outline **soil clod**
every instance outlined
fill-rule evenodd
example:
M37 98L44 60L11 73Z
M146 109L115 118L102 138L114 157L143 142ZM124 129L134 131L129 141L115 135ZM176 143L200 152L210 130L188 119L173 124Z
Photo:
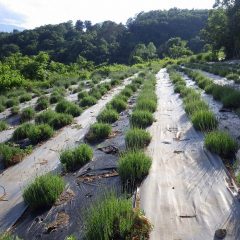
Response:
M48 234L52 232L52 231L56 231L59 228L67 226L69 222L69 215L64 212L61 212L57 214L57 217L55 221L49 224L48 225L46 229L46 232L44 233L48 233Z
M110 146L101 147L97 149L107 154L117 154L119 151L120 150L116 147L112 145L108 145Z
M219 239L224 239L225 238L227 233L226 229L218 229L217 231L216 229L215 236L216 237Z

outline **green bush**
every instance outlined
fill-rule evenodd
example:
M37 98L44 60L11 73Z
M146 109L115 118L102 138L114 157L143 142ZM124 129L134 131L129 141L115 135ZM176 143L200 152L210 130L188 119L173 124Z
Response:
M35 122L38 123L50 123L53 118L54 120L54 118L57 113L52 110L46 110L36 116Z
M43 96L41 97L39 97L39 99L37 101L35 108L37 111L40 111L45 109L49 107L49 99L47 97Z
M11 109L11 115L17 115L18 114L20 109L19 106L13 106Z
M138 100L135 108L136 110L147 111L152 112L152 113L156 111L157 105L157 104L154 100L148 99L142 99Z
M106 109L104 110L98 115L97 119L99 122L106 123L112 123L116 122L119 118L119 116L118 112L114 111L116 110L110 109Z
M53 136L54 132L54 130L47 124L41 124L39 125L35 125L32 127L31 127L29 132L28 135L29 140L34 144L38 144L40 142L47 140Z
M74 103L70 102L66 100L63 100L57 104L56 108L56 112L69 114L73 116L73 117L77 117L78 116L82 113L82 109L77 105Z
M91 126L88 133L87 132L86 138L89 142L93 142L103 140L107 138L110 134L112 130L112 129L111 125L104 123L96 123L92 125Z
M55 115L54 118L51 119L48 124L56 130L68 125L70 125L73 121L73 117L71 115L63 113L59 113Z
M13 235L12 235L9 233L2 233L4 234L0 234L0 240L23 240L18 237Z
M86 239L91 240L97 240L128 239L149 239L149 234L151 230L151 226L147 220L142 214L139 210L133 210L132 206L132 202L130 199L122 198L117 198L114 194L110 194L96 204L94 204L86 214L87 215L86 224Z
M51 207L56 201L65 188L65 184L63 179L59 176L48 174L35 178L34 182L27 186L23 193L23 198L26 203L33 209L39 209Z
M152 113L151 113L147 111L143 111L137 110L133 112L130 118L130 123L132 127L141 128L145 128L149 126L153 123L154 119Z
M79 91L78 98L80 100L85 97L89 96L88 92L86 91L81 91L80 93Z
M120 98L122 97L115 97L110 103L108 106L108 107L112 108L118 112L119 113L123 111L127 108L127 103L122 99Z
M199 110L201 111L197 111L192 115L191 120L195 129L202 131L211 131L217 128L218 124L218 122L216 118L212 112L207 110L202 110L204 111Z
M21 96L19 98L20 103L27 102L25 101L30 101L32 98L31 94L26 93Z
M29 134L29 133L33 127L34 125L31 123L25 123L21 124L13 133L13 136L12 137L14 141L17 141L22 140L28 138Z
M26 107L28 108L23 109L20 116L21 120L21 122L29 121L33 119L34 118L36 113L34 109L30 107Z
M10 166L14 165L20 162L24 157L24 156L30 152L30 148L24 150L16 146L11 146L7 144L1 143L0 144L0 155L3 161L4 167L6 168Z
M146 147L149 143L150 143L151 139L150 133L149 133L142 129L134 128L129 130L128 130L125 137L125 141L127 148L134 149L138 149Z
M65 151L61 153L60 158L61 163L63 164L66 169L72 171L77 169L81 167L91 160L93 156L93 151L91 147L85 144L81 144L81 145L71 150L65 150Z
M89 96L85 96L87 97L83 97L80 101L80 106L84 107L88 107L96 104L97 103L97 99L95 97Z
M237 151L238 149L238 145L236 141L227 133L225 132L215 131L207 134L205 138L205 144L206 148L222 157L233 157Z
M132 152L128 152L121 156L118 163L118 172L121 179L124 185L128 187L130 186L131 187L135 186L141 182L148 173L151 166L151 161L150 157L146 156L144 152L138 151L134 151Z
M51 104L53 104L58 102L62 100L63 98L63 97L60 93L56 92L53 92L51 95L49 100Z
M232 92L222 97L222 102L224 107L229 108L233 108L235 109L240 107L240 92L236 91L232 91Z
M0 106L0 112L3 112L5 109L5 105L4 107L1 103Z
M8 123L7 125L6 121L4 121L0 120L0 132L5 130L8 129Z
M8 108L19 105L19 102L17 98L14 98L7 100L5 104L6 107Z
M193 114L197 111L204 111L209 109L207 104L203 101L199 99L200 100L195 100L187 102L185 105L185 110L188 115L192 115Z

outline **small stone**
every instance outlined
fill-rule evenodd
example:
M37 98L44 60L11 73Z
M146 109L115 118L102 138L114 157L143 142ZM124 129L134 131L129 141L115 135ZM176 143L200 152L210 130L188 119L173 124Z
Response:
M227 233L226 229L218 229L217 231L216 229L215 236L216 237L219 239L224 239L225 238Z

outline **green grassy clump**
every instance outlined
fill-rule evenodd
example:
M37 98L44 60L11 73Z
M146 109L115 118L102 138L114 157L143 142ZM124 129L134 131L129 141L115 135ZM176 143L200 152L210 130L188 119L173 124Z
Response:
M54 133L54 131L51 126L50 126L47 124L38 124L40 125L35 125L31 127L28 133L28 137L32 144L37 144L43 141L45 141L52 137Z
M126 134L125 139L126 147L130 149L140 149L145 147L149 144L151 140L151 134L142 129L134 128L129 130L128 130Z
M89 95L87 91L82 91L78 93L78 99L81 100L83 98L88 96Z
M111 133L112 129L111 125L104 123L96 123L92 125L91 126L88 133L87 132L86 139L90 142L95 142L103 140L107 138Z
M145 128L149 126L153 123L154 119L152 113L151 113L147 111L143 111L137 110L133 112L130 118L130 123L132 127L141 128Z
M157 102L153 100L149 99L139 99L137 102L135 109L138 110L147 111L152 112L152 113L156 111L157 106Z
M140 183L147 175L151 166L152 160L151 162L151 158L145 155L144 152L138 151L131 151L122 155L119 160L118 165L118 172L122 182L125 186L129 187L133 187Z
M81 145L71 150L66 150L60 154L60 160L64 167L68 170L72 171L77 169L81 167L91 160L93 157L93 151L91 147L85 144L81 144Z
M195 129L202 131L211 131L217 128L218 124L218 122L215 116L211 111L207 110L199 110L201 111L197 111L192 115L191 120Z
M49 106L49 99L47 97L43 96L42 96L38 98L35 108L37 111L40 111L48 108Z
M5 110L5 106L1 104L0 105L0 112L3 112Z
M31 130L31 128L35 125L31 123L24 123L20 125L13 133L12 137L14 141L18 141L28 138L29 134L29 133Z
M240 83L240 78L239 74L233 73L231 73L225 76L227 77L225 78L229 79L234 80L235 83Z
M31 151L31 148L24 149L26 150L19 148L21 147L13 146L4 143L0 143L0 155L3 161L4 167L6 168L10 166L14 165L20 162L24 157L27 154Z
M215 131L207 134L205 138L205 144L206 148L222 157L233 157L237 151L238 149L238 145L237 143L228 133L219 131Z
M32 120L35 116L36 113L34 109L30 107L26 107L28 108L23 109L20 115L21 121L22 122L24 122Z
M0 120L0 132L5 130L8 129L8 125L6 121Z
M132 206L132 202L130 199L122 198L117 198L114 194L110 194L102 200L92 206L87 214L86 227L86 239L91 240L101 239L101 240L124 239L143 239L149 239L149 235L151 230L151 225L148 221L142 214L139 210L133 210Z
M185 106L185 110L188 115L192 115L197 111L204 111L209 109L207 104L203 101L200 99L198 100L194 100L186 102L184 108Z
M56 112L60 113L64 113L72 115L73 117L77 117L78 116L82 113L82 109L77 105L74 103L70 102L66 100L63 100L57 104L56 108Z
M119 96L117 97L116 97L109 103L108 107L115 109L118 113L122 112L123 111L127 108L127 104L126 101L125 101Z
M27 102L25 101L30 101L32 98L31 94L26 93L22 95L19 97L19 98L20 103Z
M12 98L8 100L7 100L5 104L6 107L8 108L19 105L19 100L16 98Z
M106 123L112 123L116 122L119 118L119 113L113 109L105 109L98 115L97 119L99 122Z
M232 91L231 94L227 94L227 95L222 97L222 102L224 107L228 108L232 108L235 109L240 107L240 92L238 91Z
M23 198L26 203L33 209L39 209L51 207L56 201L65 188L65 184L63 179L59 176L55 175L47 174L36 178L33 183L29 184L23 193Z
M58 102L62 100L63 98L62 94L58 92L53 92L51 95L49 100L51 104L57 103Z
M11 111L11 115L17 115L18 114L20 110L19 106L14 106L9 110Z
M4 234L0 234L0 240L23 240L21 239L20 238L9 233L2 233Z
M97 99L95 97L91 96L87 96L83 97L80 101L80 103L79 103L81 107L88 107L96 104L97 103Z

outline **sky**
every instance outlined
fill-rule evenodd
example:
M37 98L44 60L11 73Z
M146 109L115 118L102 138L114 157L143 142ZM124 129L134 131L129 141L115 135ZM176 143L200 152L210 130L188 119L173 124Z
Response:
M120 23L126 23L127 19L134 16L138 13L142 11L146 12L151 10L166 9L175 7L179 8L198 9L202 9L211 8L216 0L203 0L199 1L193 0L117 0L43 0L0 0L0 24L10 24L29 29L47 24L54 24L64 22L71 20L75 21L79 19L92 21L93 23L102 22L106 20L111 20Z

